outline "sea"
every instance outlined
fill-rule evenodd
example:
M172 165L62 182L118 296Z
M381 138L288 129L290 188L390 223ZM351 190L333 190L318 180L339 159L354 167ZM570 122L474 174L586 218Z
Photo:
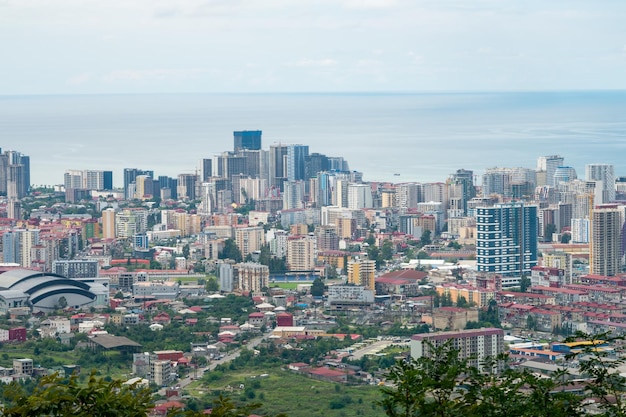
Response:
M402 182L441 182L458 169L473 170L478 180L487 167L536 167L538 156L559 155L583 178L585 165L592 163L614 164L616 176L626 176L626 91L567 91L561 92L407 93L194 94L80 95L0 96L0 149L14 150L30 156L31 182L34 186L62 184L64 171L71 169L111 170L114 174L114 185L121 188L123 168L138 168L169 176L195 172L201 160L233 149L233 130L261 130L264 150L274 143L309 145L309 151L346 158L351 170L363 172L365 181Z

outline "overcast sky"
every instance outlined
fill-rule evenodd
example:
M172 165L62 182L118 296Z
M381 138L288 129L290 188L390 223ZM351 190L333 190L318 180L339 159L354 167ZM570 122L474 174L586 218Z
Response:
M626 2L622 0L251 0L0 0L0 94L197 92L315 92L356 91L469 91L626 89Z

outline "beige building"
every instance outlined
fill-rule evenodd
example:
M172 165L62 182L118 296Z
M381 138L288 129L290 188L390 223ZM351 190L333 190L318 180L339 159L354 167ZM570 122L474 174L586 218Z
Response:
M235 229L235 242L240 250L242 255L244 258L248 255L256 251L260 251L262 246L265 242L265 235L263 227L244 227Z
M233 290L238 291L261 292L262 288L269 286L269 269L267 266L257 263L247 262L245 263L241 263L234 265Z
M33 359L13 359L13 373L17 375L33 375Z
M440 347L449 342L451 348L459 351L459 359L468 359L468 364L479 368L480 369L484 360L488 357L495 357L504 351L504 330L495 328L484 328L468 330L419 334L413 336L411 342L411 357L415 359L423 357L430 357L432 354L432 348Z
M461 330L465 328L468 321L479 322L478 308L469 309L454 307L442 307L434 310L432 315L433 319L433 327L438 330Z
M287 260L289 271L309 271L314 269L315 265L315 238L308 236L290 236L287 240Z
M159 386L164 386L171 385L175 379L172 370L171 362L168 360L157 360L153 361L150 361L150 380Z

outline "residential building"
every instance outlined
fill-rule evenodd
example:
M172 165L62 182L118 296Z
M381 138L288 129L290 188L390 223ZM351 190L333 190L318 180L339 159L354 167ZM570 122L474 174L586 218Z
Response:
M458 351L459 358L468 360L469 365L482 369L485 359L489 357L494 358L504 352L504 333L503 329L490 328L418 334L411 337L411 357L417 359L424 357L431 357L433 350L449 344L450 348Z
M347 271L349 284L357 285L365 287L368 290L375 290L375 281L376 261L367 259L357 258L351 261L348 261Z
M589 164L585 166L586 180L595 182L596 184L597 198L596 196L595 204L603 204L615 201L615 177L613 165L605 164Z
M482 272L493 272L508 276L519 276L531 273L531 268L537 265L538 245L537 238L538 232L537 206L515 203L499 204L493 207L481 207L477 208L476 231L476 242L477 271Z
M594 207L592 211L591 226L590 269L590 273L598 275L613 276L621 272L623 251L622 244L622 226L623 222L620 210L617 205L604 205Z
M309 271L314 269L315 265L315 239L313 236L303 235L291 236L287 238L287 263L290 271Z

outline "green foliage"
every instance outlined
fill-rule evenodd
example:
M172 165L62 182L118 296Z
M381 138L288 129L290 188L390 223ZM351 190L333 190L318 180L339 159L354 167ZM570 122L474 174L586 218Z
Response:
M224 243L224 247L222 251L219 255L219 259L231 259L237 262L241 262L243 259L242 254L240 250L233 239L226 239Z
M528 288L530 288L531 284L531 280L527 275L523 275L520 280L520 291L524 293L527 292Z
M460 359L458 351L449 343L437 347L429 346L430 356L398 362L388 371L387 379L391 384L382 388L383 398L379 403L389 417L419 416L456 417L540 417L544 416L571 417L581 416L582 398L563 389L565 372L561 372L552 378L541 378L526 372L504 368L506 357L489 358L483 363L481 369L471 365L468 360Z
M8 402L1 414L4 417L27 417L42 416L75 417L110 416L145 417L152 404L151 393L148 389L124 385L118 380L108 382L98 377L92 372L86 386L82 386L76 377L65 380L55 374L41 378L38 385L31 394L26 393L20 384L12 384L5 392Z
M209 292L215 292L219 291L219 285L216 278L214 277L209 277L206 284L206 290Z
M325 288L324 282L318 277L313 281L310 292L312 296L316 297L320 297L323 296Z

